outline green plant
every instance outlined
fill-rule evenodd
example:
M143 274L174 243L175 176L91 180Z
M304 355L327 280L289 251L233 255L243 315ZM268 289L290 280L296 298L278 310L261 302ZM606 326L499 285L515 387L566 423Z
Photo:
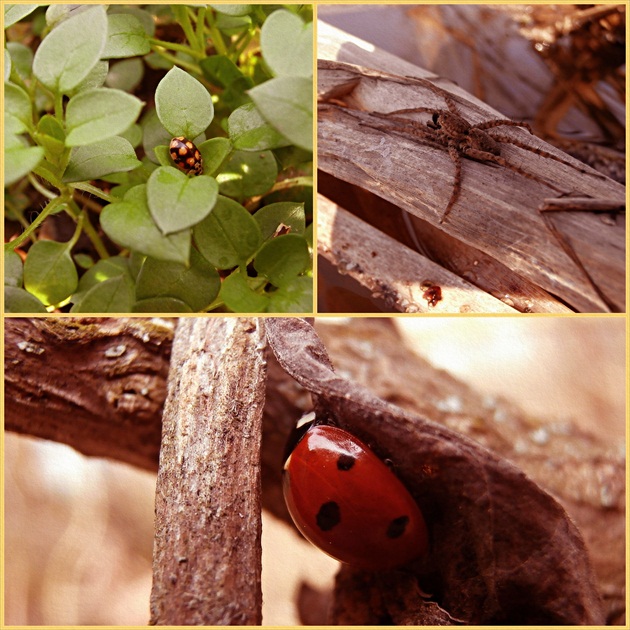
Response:
M68 311L77 313L148 312L310 312L312 308L312 9L311 5L157 5L135 6L5 5L5 235L12 240L5 244L5 311L10 312ZM182 136L192 141L202 155L203 173L197 176L177 169L169 152L170 138Z

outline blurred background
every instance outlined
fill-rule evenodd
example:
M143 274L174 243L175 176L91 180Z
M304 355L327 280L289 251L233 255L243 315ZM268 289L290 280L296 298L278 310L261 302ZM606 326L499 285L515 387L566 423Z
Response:
M146 625L149 616L155 475L113 462L87 458L62 445L6 433L5 438L5 623L12 625ZM514 402L539 422L574 422L584 430L597 433L614 451L625 452L625 400L626 358L625 317L578 317L558 318L529 316L516 318L482 317L397 317L395 321L404 342L437 367L442 368L487 396L501 396ZM295 530L265 514L263 525L263 624L268 625L299 625L294 602L302 581L322 591L331 586L337 563L301 540ZM353 320L320 319L319 327L341 322L350 329Z

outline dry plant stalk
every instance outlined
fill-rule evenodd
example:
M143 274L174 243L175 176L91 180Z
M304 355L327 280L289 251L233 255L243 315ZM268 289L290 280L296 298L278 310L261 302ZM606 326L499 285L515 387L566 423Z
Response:
M153 561L154 572L151 599L151 625L260 625L262 621L260 448L262 413L264 403L265 371L262 330L255 320L228 318L196 319L181 319L175 333L167 396L163 416L162 442L156 492L156 530Z

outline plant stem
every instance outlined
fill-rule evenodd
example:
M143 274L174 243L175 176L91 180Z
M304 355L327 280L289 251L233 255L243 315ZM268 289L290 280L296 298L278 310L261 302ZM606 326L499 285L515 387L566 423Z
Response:
M22 243L28 239L46 218L54 212L58 210L58 207L67 204L67 199L63 197L57 197L49 202L46 206L35 219L16 239L5 244L5 251L9 251L14 250L19 247Z
M150 38L149 40L152 46L173 50L178 52L182 52L189 55L200 59L205 57L205 55L196 50L193 50L190 46L174 43L168 42L154 38Z
M81 211L74 200L70 200L70 205L73 211L79 215L79 220L82 226L82 229L91 242L101 259L107 258L111 257L98 233L92 225L87 214L86 210Z
M186 7L179 5L173 5L172 8L174 14L178 22L179 22L183 29L189 44L193 49L197 49L197 39Z
M80 182L71 184L70 188L73 189L81 190L106 201L112 203L116 201L116 199L110 195L106 193L99 188L90 184Z

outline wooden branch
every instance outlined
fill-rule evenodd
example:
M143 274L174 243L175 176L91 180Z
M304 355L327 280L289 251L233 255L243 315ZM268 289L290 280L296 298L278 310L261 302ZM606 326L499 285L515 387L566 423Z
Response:
M159 454L162 409L166 392L165 385L169 367L173 326L173 321L118 318L38 318L22 319L6 318L5 326L5 429L67 444L87 455L113 458L144 469L155 470Z
M392 238L373 228L350 213L318 194L318 252L339 269L351 276L395 310L406 312L464 313L471 312L517 312L507 305L423 256L399 243ZM439 300L432 300L434 288L439 287Z
M260 625L262 600L261 583L261 529L260 444L265 375L262 332L255 320L228 318L196 319L181 319L176 332L164 415L162 441L156 496L156 534L154 542L154 572L151 599L151 625Z
M503 157L543 181L527 179L506 168L463 159L461 196L444 224L439 223L452 190L454 181L454 166L447 151L429 146L419 139L372 128L363 123L372 111L383 112L419 106L444 109L444 101L436 94L417 85L404 85L404 76L428 77L451 93L461 113L472 123L502 117L498 113L468 94L416 67L379 50L368 53L365 46L353 45L357 40L323 23L318 34L319 53L318 91L330 100L342 98L350 109L322 104L318 114L318 164L322 170L380 196L413 215L444 231L463 244L485 253L519 276L523 276L579 311L603 311L608 310L588 280L551 233L537 209L547 199L558 195L542 182L547 181L572 195L625 203L624 186L606 178L521 129L510 129L505 135L558 156L576 166L569 166L505 143L501 145ZM555 215L554 224L567 239L596 284L617 310L625 310L625 228L622 219L605 225L597 215L581 212L566 212ZM360 64L373 70L347 65L341 61ZM392 81L390 73L399 76Z

